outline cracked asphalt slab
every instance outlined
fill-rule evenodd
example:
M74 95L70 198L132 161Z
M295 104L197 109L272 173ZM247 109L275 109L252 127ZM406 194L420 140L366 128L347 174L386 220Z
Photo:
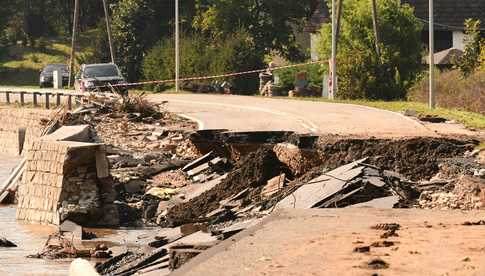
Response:
M199 94L153 94L148 97L154 101L168 101L168 110L180 114L197 122L200 129L228 129L234 131L260 131L279 130L294 131L299 133L330 134L349 136L388 138L420 137L427 137L438 136L437 132L414 119L405 116L399 113L351 104L346 104L279 99L246 96ZM461 134L469 134L468 131L463 130ZM452 134L456 134L455 130Z

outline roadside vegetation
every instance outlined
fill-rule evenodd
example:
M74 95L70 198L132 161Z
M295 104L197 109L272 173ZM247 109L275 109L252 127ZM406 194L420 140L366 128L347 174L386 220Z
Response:
M338 55L339 101L361 104L396 111L411 109L424 113L438 115L462 122L471 127L482 128L485 111L485 44L480 35L480 22L471 20L465 22L468 36L464 57L454 69L437 73L437 110L427 111L428 92L427 75L420 63L425 53L420 40L422 25L414 16L411 6L401 5L399 0L378 1L381 36L379 46L381 55L377 54L373 30L370 1L349 0L344 2ZM212 75L265 68L268 62L277 57L290 64L308 61L309 52L297 43L295 34L302 30L315 9L317 1L268 0L258 1L212 0L193 0L181 2L181 77ZM7 0L0 8L0 85L37 86L39 70L47 63L67 63L69 59L72 17L73 1L47 0ZM173 41L174 1L142 0L111 0L110 5L116 61L130 82L169 79L174 78L174 45ZM109 62L110 58L101 0L84 0L81 8L80 35L76 64ZM276 71L283 92L293 89L296 74L306 70L310 84L322 87L324 74L328 74L327 63ZM254 75L223 79L231 84L233 93L256 94L260 80ZM318 53L321 60L328 60L330 56L330 24L321 26L318 43ZM182 82L182 90L197 92L211 86L214 81ZM156 92L171 90L174 84L139 87ZM47 9L53 5L60 9Z

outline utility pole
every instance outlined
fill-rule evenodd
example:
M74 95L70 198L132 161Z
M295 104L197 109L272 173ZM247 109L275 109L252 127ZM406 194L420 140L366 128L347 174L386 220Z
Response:
M433 0L429 0L429 72L429 108L434 110L435 106L435 91L434 66L434 5Z
M179 0L175 0L175 92L179 92L180 85L179 81L180 75L179 76L180 62L180 53L179 49L180 45L179 41L180 37L179 28Z
M111 58L111 62L114 63L115 63L115 58L113 46L112 42L111 25L109 12L106 0L103 0L103 4L105 15L105 19L106 23L107 33L109 45Z
M334 99L336 90L336 79L337 81L336 72L336 66L337 36L336 38L337 32L337 17L336 4L336 0L332 0L332 43L331 64L331 88L329 92L329 99Z
M336 29L337 27L336 34L336 44L337 42L336 50L338 53L338 40L340 33L341 18L342 14L342 8L343 0L338 0L337 9L337 23Z
M75 0L74 14L73 27L72 36L71 53L70 57L69 74L69 78L68 87L71 87L72 83L73 71L74 67L75 53L76 40L79 12L79 0Z
M378 19L377 7L376 0L371 0L372 4L372 14L373 26L375 38L375 45L377 57L380 63L381 57L381 53L379 44L380 42L379 30Z

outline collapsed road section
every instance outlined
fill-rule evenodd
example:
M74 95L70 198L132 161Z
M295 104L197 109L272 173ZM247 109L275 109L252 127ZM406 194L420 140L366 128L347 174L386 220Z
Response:
M96 272L104 275L169 274L213 246L243 230L258 224L262 219L276 210L322 208L434 208L481 209L485 203L485 151L474 150L478 141L430 137L406 139L352 138L346 137L305 135L282 131L266 132L233 132L226 130L212 130L196 131L195 124L165 111L163 105L154 105L140 96L132 98L99 97L71 112L60 109L45 122L41 137L28 142L25 147L21 176L8 183L10 198L17 202L17 219L25 221L59 226L59 233L53 235L39 253L31 256L37 258L97 258ZM125 247L121 244L111 244L96 236L96 230L84 227L119 227L150 228L149 234L138 237L136 246Z

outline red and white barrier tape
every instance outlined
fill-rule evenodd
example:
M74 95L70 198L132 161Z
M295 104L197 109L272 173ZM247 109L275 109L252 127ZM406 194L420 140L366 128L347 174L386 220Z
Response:
M184 78L180 78L179 81L185 81L206 80L222 78L238 76L252 74L265 72L269 69L267 68L261 69L242 72L227 73L227 74L208 76L190 77ZM138 86L151 84L173 83L177 81L174 79L167 80L160 80L139 82L133 83L119 84L100 86L97 88L108 87L118 87L122 86L123 87ZM325 63L328 61L313 61L311 62L289 65L274 67L270 68L271 71L305 66L308 65Z

